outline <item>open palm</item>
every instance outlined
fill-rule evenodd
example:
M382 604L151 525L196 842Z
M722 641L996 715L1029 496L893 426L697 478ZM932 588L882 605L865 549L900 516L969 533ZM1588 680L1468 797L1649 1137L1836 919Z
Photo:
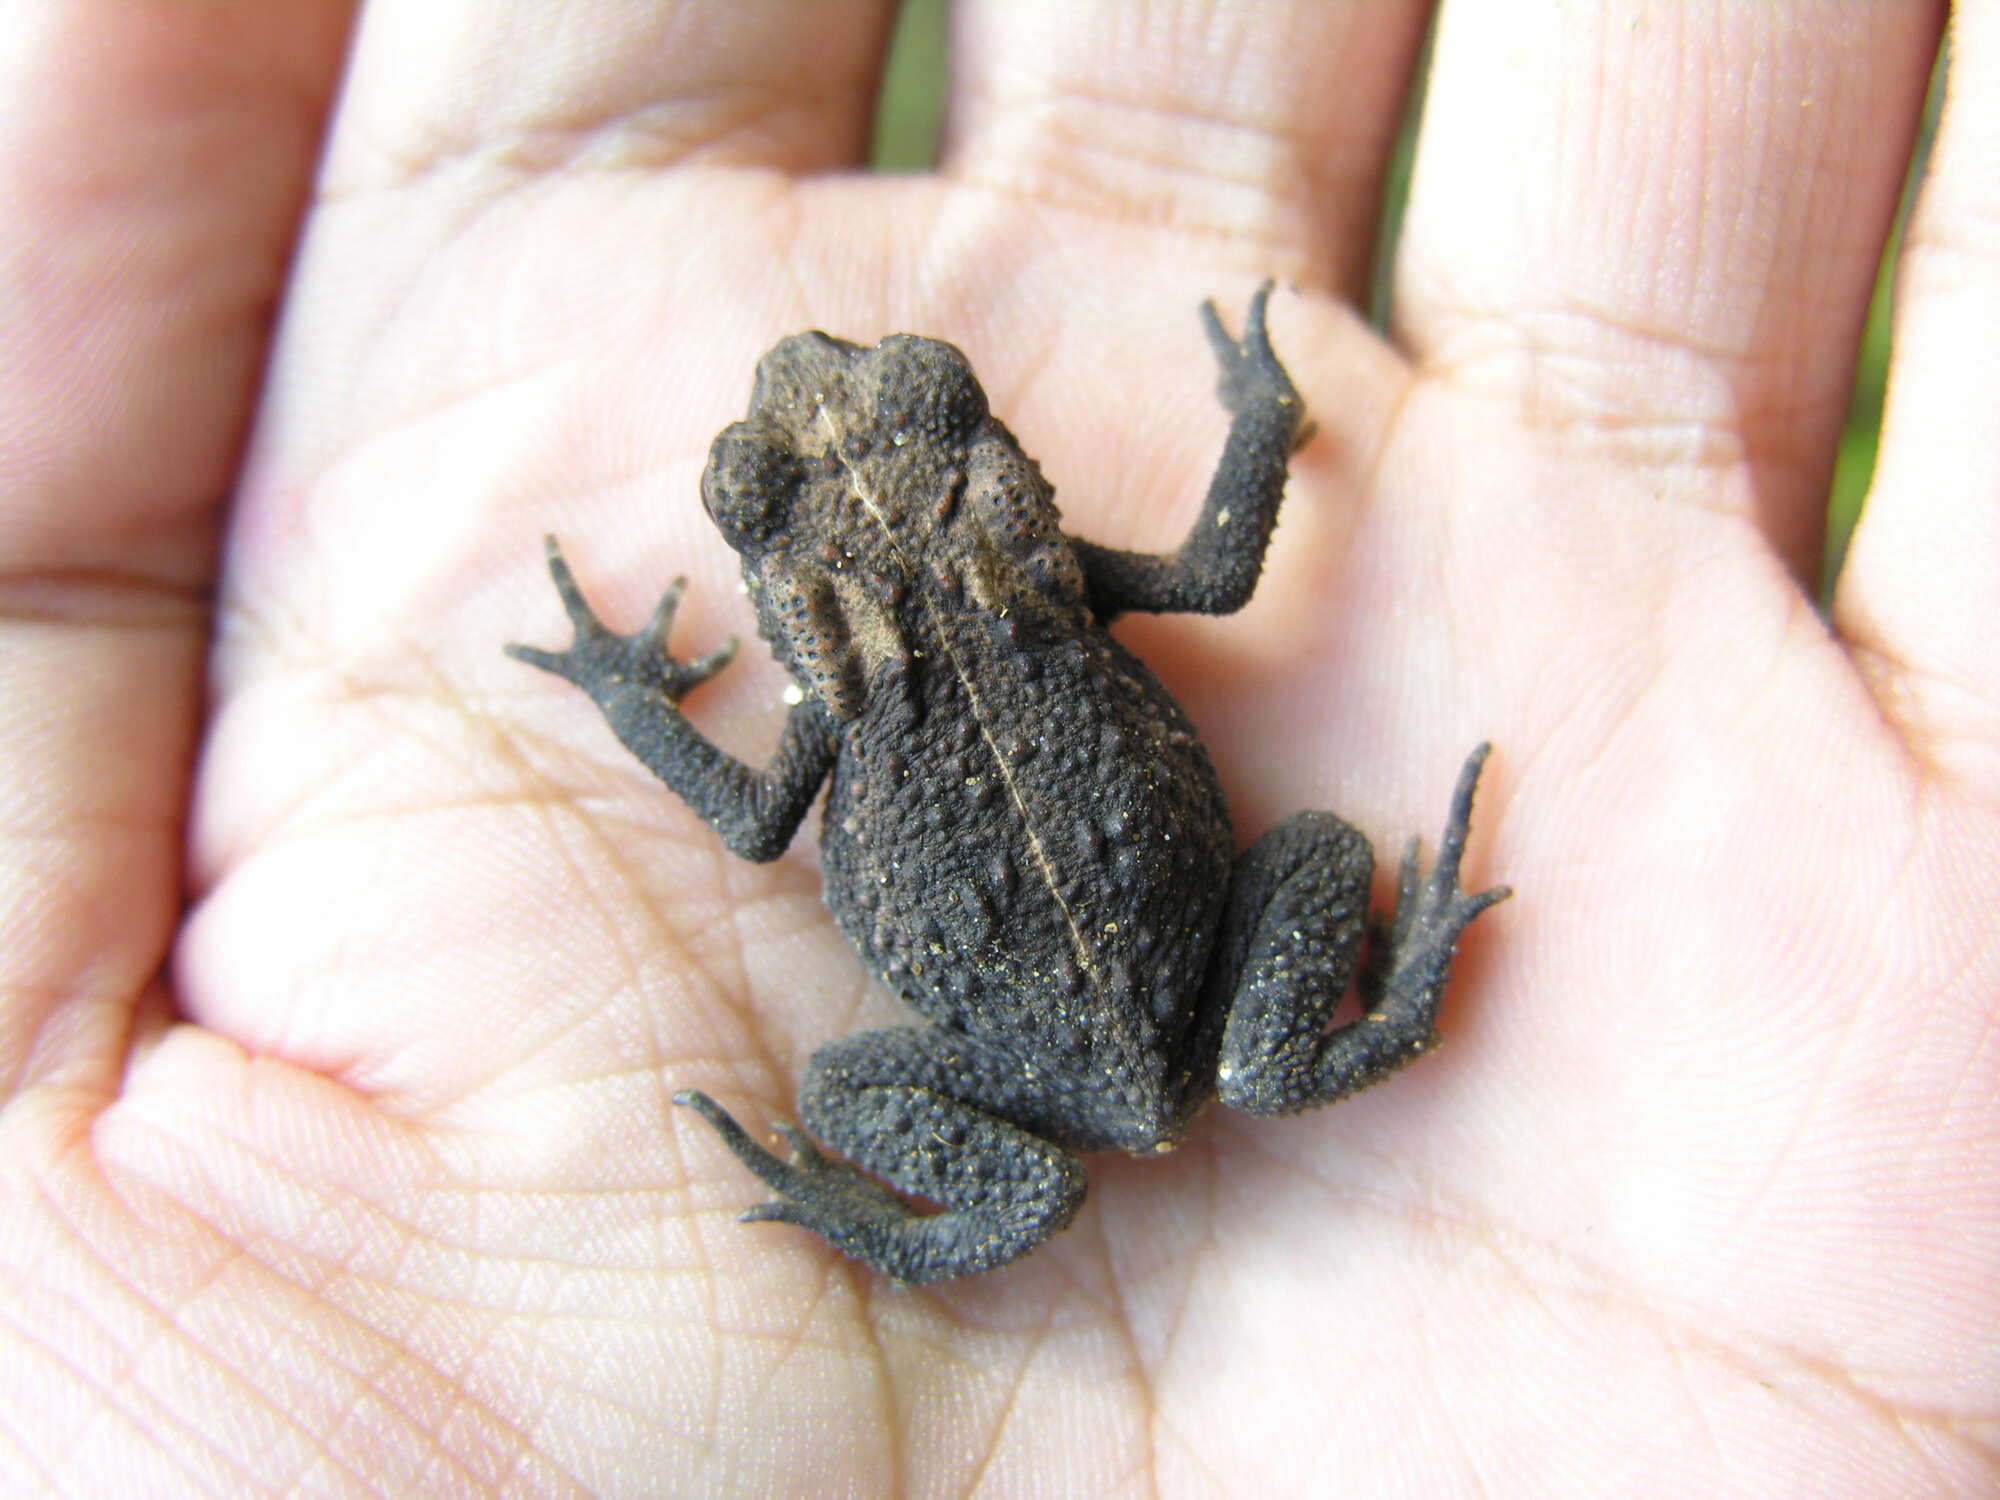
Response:
M385 0L350 39L343 0L188 7L153 0L3 25L0 234L4 775L0 1461L10 1492L520 1494L800 1493L1959 1494L1990 1484L2000 1377L2000 1094L1994 1071L2000 889L2000 364L2000 13L1960 16L1953 92L1907 262L1895 394L1871 505L1827 623L1809 601L1823 491L1873 262L1889 224L1940 18L1928 5L1586 6L1451 7L1441 22L1389 344L1356 317L1383 165L1424 14L1415 0L1260 5L962 3L945 167L922 179L832 175L861 154L888 6ZM556 531L608 620L630 629L674 573L692 578L675 643L694 656L750 620L695 486L710 435L741 410L757 353L804 326L867 341L903 328L958 342L1083 537L1159 549L1185 531L1225 429L1195 307L1276 274L1271 333L1314 417L1257 600L1234 620L1133 619L1120 627L1203 728L1245 837L1302 807L1332 807L1387 843L1436 831L1459 757L1492 738L1466 882L1517 889L1463 944L1438 1055L1336 1111L1267 1123L1211 1112L1166 1162L1099 1160L1079 1223L1021 1265L965 1282L898 1292L793 1229L732 1222L762 1191L670 1093L699 1086L753 1121L778 1116L819 1043L897 1017L825 917L808 833L774 866L742 865L622 751L580 695L501 656L503 641L561 639L539 538ZM753 647L689 704L724 746L760 761L776 739L782 674Z

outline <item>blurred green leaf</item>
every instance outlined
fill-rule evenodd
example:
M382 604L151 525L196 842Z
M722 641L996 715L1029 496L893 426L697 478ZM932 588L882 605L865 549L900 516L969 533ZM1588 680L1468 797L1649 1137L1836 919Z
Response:
M900 7L880 89L870 163L878 171L918 171L935 164L945 88L947 0L905 0Z

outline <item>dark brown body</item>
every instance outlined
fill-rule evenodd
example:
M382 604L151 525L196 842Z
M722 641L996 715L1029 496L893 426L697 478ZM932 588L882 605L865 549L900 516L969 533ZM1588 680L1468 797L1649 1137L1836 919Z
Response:
M1384 960L1366 976L1363 1020L1327 1032L1327 1018L1353 971L1366 921L1373 855L1360 834L1328 813L1295 814L1233 861L1230 825L1210 760L1178 705L1105 628L1125 610L1233 611L1254 589L1304 413L1264 331L1265 288L1238 343L1204 310L1232 428L1200 517L1179 550L1161 555L1114 551L1064 534L1049 485L997 418L958 349L902 334L867 349L813 332L783 340L760 363L748 415L717 436L702 486L709 514L740 557L761 632L802 690L769 766L749 768L713 747L678 711L681 694L723 665L728 652L683 665L664 650L678 583L649 628L627 638L603 630L552 547L552 568L578 637L568 652L514 651L589 690L620 739L748 859L781 855L820 785L831 781L821 843L826 903L867 966L931 1023L841 1038L815 1053L800 1092L805 1124L850 1159L946 1209L923 1215L786 1125L790 1159L773 1156L704 1093L679 1094L779 1196L745 1216L800 1223L893 1278L922 1282L1004 1264L1069 1223L1086 1182L1071 1149L1164 1150L1211 1093L1238 1109L1277 1114L1330 1101L1383 1076L1428 1047L1453 943L1466 923L1505 892L1461 893L1456 872L1483 746L1462 771L1437 866L1421 879L1410 855Z

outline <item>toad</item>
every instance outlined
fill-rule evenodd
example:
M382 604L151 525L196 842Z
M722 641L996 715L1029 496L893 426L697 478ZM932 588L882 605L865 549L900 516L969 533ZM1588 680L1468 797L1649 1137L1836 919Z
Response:
M1484 745L1459 772L1436 860L1426 871L1408 844L1392 915L1367 946L1373 853L1362 833L1326 811L1298 812L1237 853L1215 770L1183 710L1107 627L1126 611L1234 612L1254 591L1304 420L1303 404L1268 340L1265 285L1252 299L1240 341L1202 308L1231 427L1199 517L1174 553L1120 551L1066 534L1043 473L994 414L964 355L947 342L896 334L869 349L813 331L782 340L759 361L747 415L715 438L701 485L707 512L739 558L760 631L799 689L769 763L752 767L717 748L681 712L683 696L727 663L732 646L683 663L666 646L683 581L673 582L647 626L620 636L598 621L552 539L548 563L576 636L567 650L508 649L588 692L621 742L746 860L781 856L824 783L822 862L826 905L870 972L925 1020L834 1040L810 1059L782 1156L766 1149L705 1093L677 1093L775 1196L742 1216L797 1224L898 1283L928 1283L1010 1263L1071 1223L1086 1193L1078 1151L1168 1151L1208 1099L1257 1115L1289 1114L1344 1098L1428 1051L1456 939L1505 889L1466 894L1457 879ZM1328 1026L1358 968L1360 1017Z

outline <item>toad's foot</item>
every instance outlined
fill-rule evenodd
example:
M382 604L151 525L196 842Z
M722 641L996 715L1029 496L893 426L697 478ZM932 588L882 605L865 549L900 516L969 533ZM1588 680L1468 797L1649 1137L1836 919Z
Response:
M1011 1262L1071 1223L1087 1186L1080 1163L1063 1148L936 1088L954 1050L925 1030L901 1028L842 1039L815 1056L802 1091L802 1110L819 1138L900 1189L944 1206L941 1212L921 1213L861 1171L821 1153L801 1129L784 1122L775 1127L789 1148L788 1158L767 1151L706 1095L688 1089L674 1096L715 1127L730 1151L779 1196L742 1214L745 1220L779 1220L811 1230L839 1250L902 1284L921 1284L982 1271Z
M728 663L737 648L733 638L708 655L683 663L669 654L667 644L677 607L687 584L685 578L675 578L664 592L649 622L628 637L607 630L587 602L553 535L545 543L550 573L575 633L571 646L560 653L512 643L505 648L508 655L577 684L608 711L610 704L635 690L659 695L669 707Z
M1218 393L1223 406L1235 416L1269 411L1285 426L1288 451L1296 451L1311 435L1301 399L1270 344L1266 324L1266 309L1274 284L1267 281L1259 287L1249 305L1242 340L1232 339L1224 329L1213 301L1203 303L1201 311L1203 325L1219 367Z
M1402 862L1397 903L1382 952L1361 977L1362 1018L1328 1032L1325 1024L1353 972L1364 928L1373 857L1359 832L1325 813L1302 813L1273 829L1244 853L1232 878L1231 904L1207 1001L1226 1010L1217 1076L1218 1094L1232 1107L1259 1114L1281 1114L1328 1103L1372 1084L1436 1044L1435 1019L1457 940L1476 915L1511 894L1504 886L1469 895L1457 885L1473 795L1489 747L1481 745L1467 759L1454 790L1437 861L1427 873L1419 870L1417 841L1411 840Z
M779 1198L744 1210L738 1217L741 1222L783 1221L807 1228L845 1250L841 1237L875 1238L887 1233L910 1216L908 1207L894 1195L852 1167L823 1155L800 1127L781 1119L771 1124L788 1149L782 1158L759 1144L712 1098L698 1090L683 1090L672 1095L674 1103L693 1109L716 1130L729 1150Z
M1411 838L1404 850L1385 960L1371 995L1364 995L1370 1021L1376 1024L1401 1024L1422 1015L1428 1028L1460 933L1482 912L1513 894L1504 885L1469 895L1458 884L1475 788L1491 747L1483 742L1468 756L1455 787L1436 862L1426 874L1419 874L1419 840Z

